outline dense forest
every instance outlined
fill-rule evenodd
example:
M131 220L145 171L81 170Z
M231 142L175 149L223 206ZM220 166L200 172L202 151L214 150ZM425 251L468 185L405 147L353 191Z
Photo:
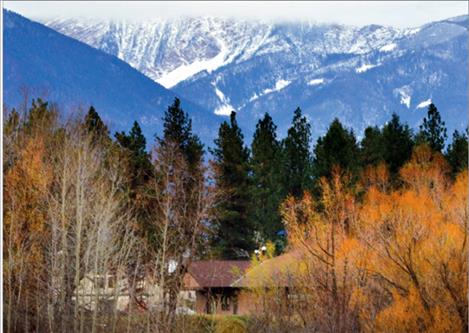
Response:
M105 332L136 331L130 319L123 325L116 309L96 309L85 313L76 301L76 289L87 273L104 274L111 271L128 280L128 290L134 309L146 308L138 284L145 276L158 285L164 302L159 309L139 313L141 332L173 332L181 329L176 308L186 267L191 260L212 258L227 259L253 258L254 267L260 261L290 252L302 253L290 287L299 296L286 305L276 302L278 294L264 288L256 292L271 305L251 319L249 330L256 332L377 332L467 332L467 187L468 133L455 131L450 139L436 106L431 103L418 131L414 131L395 114L382 126L367 127L360 139L337 118L313 144L310 122L299 108L295 109L286 138L279 138L273 121L268 112L257 122L251 144L247 146L234 112L220 126L214 144L206 148L192 129L190 117L176 98L164 113L162 133L156 133L148 145L137 122L126 132L111 133L94 108L65 120L56 106L37 98L29 107L4 111L3 138L4 201L3 222L3 264L4 332ZM253 256L254 251L265 245L270 249L264 258Z

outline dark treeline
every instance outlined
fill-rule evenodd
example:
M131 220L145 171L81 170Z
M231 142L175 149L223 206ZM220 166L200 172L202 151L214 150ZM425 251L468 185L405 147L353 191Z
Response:
M250 148L245 143L241 129L237 123L235 112L221 124L213 148L209 149L211 159L210 164L218 193L223 193L216 206L214 217L207 237L211 244L210 250L203 251L205 256L211 257L234 258L248 257L255 248L269 241L273 242L280 253L285 246L284 228L279 212L280 203L289 195L299 198L306 191L319 195L318 183L321 177L330 177L334 166L351 174L356 181L368 167L382 164L387 167L395 184L399 183L398 171L410 158L415 145L427 144L434 151L444 154L451 167L453 175L467 167L468 135L455 130L451 142L445 150L448 132L436 106L431 103L418 131L414 132L394 114L388 122L381 127L376 126L366 128L361 141L357 140L355 133L342 124L337 118L332 121L325 134L312 143L313 134L308 120L299 107L294 111L291 125L285 138L277 138L277 127L268 112L258 120ZM150 238L154 237L144 220L151 219L145 187L153 179L151 155L145 149L147 142L137 121L128 133L116 132L113 139L95 109L91 107L84 120L97 141L116 145L128 153L128 171L131 179L128 190L129 207L133 207L142 229ZM190 117L181 107L179 98L165 112L163 136L155 135L155 145L163 147L173 141L183 153L191 171L199 178L204 176L198 168L206 153L200 139L193 133Z
M248 253L255 247L268 241L274 242L278 251L282 251L285 245L283 228L278 207L289 194L299 198L306 191L319 195L318 183L321 177L330 177L334 166L350 174L355 181L371 166L385 165L389 170L394 184L399 185L398 170L409 160L415 145L427 144L433 151L444 154L450 165L453 175L467 167L468 138L466 133L454 132L452 141L445 150L445 142L447 138L445 125L435 105L431 103L418 131L414 133L411 128L400 120L398 114L393 114L390 120L382 127L369 127L365 129L363 139L359 141L352 130L347 128L337 119L333 120L325 134L317 139L316 144L311 144L311 128L307 118L302 113L300 108L296 109L286 138L278 139L276 132L276 126L268 112L258 121L250 148L243 144L243 136L236 122L236 113L232 113L229 122L224 122L220 127L218 138L215 140L214 163L217 168L217 185L224 188L229 197L219 206L220 212L216 225L216 248L223 257L238 257Z
M201 166L205 154L210 153L210 167L217 193L222 193L215 207L207 238L211 246L203 249L202 256L224 258L247 258L253 250L269 241L274 242L279 253L285 248L285 234L279 211L280 204L289 194L297 198L307 191L319 196L319 180L323 177L329 177L335 167L352 175L352 180L358 180L368 167L383 164L389 169L393 184L399 185L398 170L409 160L415 145L427 144L434 151L444 154L451 168L453 175L467 167L468 134L457 131L453 132L452 140L446 149L447 131L436 106L431 103L419 129L415 132L395 114L381 127L375 126L366 128L360 142L355 133L342 124L337 118L332 121L325 134L312 143L313 134L308 120L299 107L294 111L291 125L285 138L277 138L277 127L268 112L257 123L250 148L246 145L234 111L228 120L221 124L212 149L207 152L197 135L193 132L189 115L182 108L178 98L169 106L163 118L164 126L162 136L155 135L154 147L167 148L169 142L174 143L182 153L193 178L205 178ZM148 222L152 213L147 186L155 177L152 165L152 155L146 151L147 142L138 123L134 124L128 133L116 132L113 139L95 109L91 107L85 118L85 125L94 136L93 141L118 147L128 156L126 169L130 180L127 190L128 205L134 210L142 232L151 239L155 237ZM13 122L16 116L13 110L6 122ZM190 180L186 186L192 186Z

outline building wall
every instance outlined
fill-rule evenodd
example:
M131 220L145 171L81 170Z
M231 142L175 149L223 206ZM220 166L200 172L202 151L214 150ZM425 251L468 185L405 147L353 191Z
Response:
M234 294L232 294L232 290L228 289L212 293L212 298L215 299L216 308L213 314L225 315L229 315L234 314L235 298L237 298L237 310L236 314L242 315L246 315L250 313L255 312L257 308L257 304L256 299L254 295L248 291L244 290L236 290ZM196 301L195 308L197 313L207 313L207 302L208 294L207 290L198 290L196 293ZM226 310L222 308L221 299L223 294L226 296L231 294L229 305L229 309Z
M238 314L245 315L252 313L258 312L258 303L255 295L247 290L242 290L244 291L241 291L238 297Z
M74 291L74 295L78 293L78 305L89 310L94 310L96 307L96 301L103 303L107 303L111 306L116 306L117 310L124 311L128 308L130 299L128 289L128 280L125 278L121 278L116 281L113 275L109 274L105 275L101 275L87 274L80 282L78 288ZM161 290L153 280L146 279L137 283L136 289L140 289L143 295L145 303L150 307L156 307L162 303L161 294ZM184 308L192 310L196 299L194 290L182 290L179 295L178 300L178 308ZM76 297L73 297L74 302Z

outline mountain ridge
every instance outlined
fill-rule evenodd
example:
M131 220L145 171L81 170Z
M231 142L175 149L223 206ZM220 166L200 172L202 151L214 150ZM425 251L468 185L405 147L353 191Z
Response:
M399 29L377 25L352 27L335 24L305 24L285 23L274 25L261 22L228 20L212 18L180 18L174 26L161 19L158 24L145 22L127 24L95 20L93 24L75 19L47 20L47 25L106 52L118 56L156 81L162 80L171 87L172 92L204 108L197 115L199 121L206 124L207 142L212 143L218 123L233 110L237 111L240 124L249 142L255 123L265 112L270 112L278 126L280 136L285 136L295 108L299 105L312 123L313 139L324 133L334 117L338 118L359 136L367 125L383 125L395 111L416 130L425 114L425 105L433 100L439 108L450 132L455 129L463 130L467 124L467 73L460 68L467 69L467 14L411 28Z
M114 130L129 130L134 120L138 120L149 141L152 141L153 135L161 130L163 112L173 101L176 96L181 98L183 107L190 113L197 131L206 141L214 135L218 120L214 117L206 117L208 111L158 84L118 58L103 52L13 12L4 10L4 74L5 84L3 89L5 104L14 106L21 102L20 88L26 87L31 91L30 97L42 97L63 106L72 107L81 105L86 108L93 105Z
M278 33L288 35L289 31L298 27L305 32L317 32L323 30L324 34L329 34L330 42L325 45L318 45L326 53L350 50L350 52L361 53L368 51L367 42L359 38L363 30L370 30L370 34L380 34L400 35L413 30L373 25L362 27L355 27L336 24L301 23L275 23L267 21L256 22L247 20L226 19L214 17L193 17L195 18L165 19L158 19L142 22L132 22L116 20L94 20L62 19L42 20L43 23L65 34L78 39L92 46L117 56L156 81L165 84L169 88L184 80L169 80L165 77L190 63L214 60L219 63L215 69L227 64L247 60L254 55L295 45L299 42L290 36L278 39ZM178 59L172 59L174 50L178 55ZM164 42L169 43L166 48L161 47ZM374 43L382 44L382 40L378 39ZM203 70L204 66L200 66L199 72ZM195 47L190 43L192 38ZM340 50L329 50L334 47ZM210 72L210 64L206 65ZM184 76L185 80L191 76Z

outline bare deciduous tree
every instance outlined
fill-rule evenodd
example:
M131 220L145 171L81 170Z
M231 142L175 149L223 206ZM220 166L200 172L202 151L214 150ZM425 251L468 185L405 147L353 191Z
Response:
M207 172L200 161L198 173L189 169L187 163L177 145L167 141L166 144L158 146L154 151L154 158L155 176L150 193L154 203L151 213L153 224L157 236L153 254L153 277L159 288L159 298L160 305L155 308L158 313L158 323L153 325L159 332L174 332L176 311L184 276L192 258L196 256L196 250L204 232L204 222L208 220L215 197L214 192L203 175Z

